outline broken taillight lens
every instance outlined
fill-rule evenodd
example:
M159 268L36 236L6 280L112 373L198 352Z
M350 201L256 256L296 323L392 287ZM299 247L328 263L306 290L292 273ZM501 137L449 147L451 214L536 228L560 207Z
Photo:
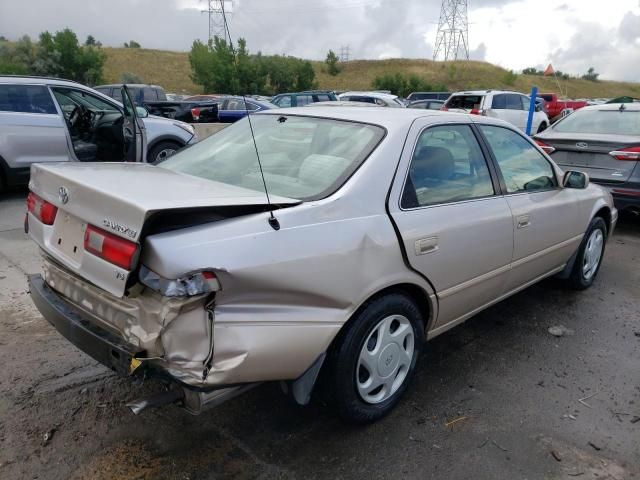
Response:
M549 154L553 153L556 149L553 147L545 143L540 140L536 139L535 141L538 146L548 154Z
M39 220L46 225L53 225L57 212L57 207L50 203L44 200L33 192L29 192L27 199L27 207L29 212Z
M162 277L153 271L142 265L139 274L139 279L142 284L159 293L164 296L170 297L191 296L214 292L221 289L220 284L214 272L210 271L200 271L184 275L183 277L176 279L167 279Z
M138 244L114 235L91 225L87 225L84 237L84 250L123 269L130 270L134 268L137 257L138 249Z
M613 151L608 154L618 160L625 161L640 161L640 146L632 147Z

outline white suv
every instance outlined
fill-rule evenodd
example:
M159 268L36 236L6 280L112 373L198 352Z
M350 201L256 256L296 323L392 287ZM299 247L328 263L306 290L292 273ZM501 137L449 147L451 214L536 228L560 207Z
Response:
M442 108L443 111L462 112L502 119L512 124L523 131L526 130L530 101L530 97L517 92L494 90L485 90L481 91L470 91L453 93ZM537 105L534 113L531 134L539 133L546 129L550 123L546 113Z

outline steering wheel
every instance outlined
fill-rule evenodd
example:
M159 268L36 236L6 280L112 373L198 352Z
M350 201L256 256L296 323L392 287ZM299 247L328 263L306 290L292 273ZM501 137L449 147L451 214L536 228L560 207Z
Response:
M70 114L69 121L71 125L75 130L80 131L89 131L93 123L94 114L83 105L77 105Z

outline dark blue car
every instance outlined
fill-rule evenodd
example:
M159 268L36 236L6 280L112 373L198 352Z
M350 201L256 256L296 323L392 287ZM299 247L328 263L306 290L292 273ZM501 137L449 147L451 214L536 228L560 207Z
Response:
M233 96L221 97L218 101L219 105L218 113L219 121L223 123L232 123L246 116L248 111L250 113L255 113L264 110L278 108L277 106L268 102L257 100L249 97Z

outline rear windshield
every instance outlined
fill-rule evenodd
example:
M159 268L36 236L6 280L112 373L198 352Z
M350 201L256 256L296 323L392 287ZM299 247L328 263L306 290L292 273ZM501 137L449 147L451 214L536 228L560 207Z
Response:
M384 129L373 125L321 118L277 115L252 115L251 121L266 183L269 194L304 200L312 200L322 198L336 191L370 154L384 137ZM174 155L159 165L160 167L215 181L264 192L264 187L248 120L244 118L214 135Z
M483 96L477 95L457 95L449 98L447 102L447 108L452 109L462 109L466 110L479 109L482 102Z
M640 111L598 110L585 110L581 109L576 111L559 122L553 127L553 131L563 133L615 134L620 135L640 135Z

